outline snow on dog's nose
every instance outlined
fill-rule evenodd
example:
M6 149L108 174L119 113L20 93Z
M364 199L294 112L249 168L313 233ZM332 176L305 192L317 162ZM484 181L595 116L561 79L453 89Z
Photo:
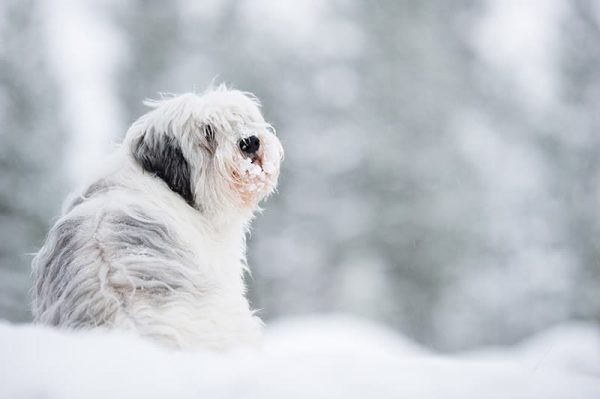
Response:
M254 203L268 195L273 191L277 183L277 179L279 174L279 166L282 156L282 152L281 145L273 133L265 131L242 138L239 142L239 146L242 156L237 160L238 167L235 173L238 182L236 186L242 198L245 203Z

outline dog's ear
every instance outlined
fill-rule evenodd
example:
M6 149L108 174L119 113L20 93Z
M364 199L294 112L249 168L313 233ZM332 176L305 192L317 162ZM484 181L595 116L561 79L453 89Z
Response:
M178 141L172 136L151 131L146 133L133 143L132 150L133 157L142 167L146 171L154 174L163 180L168 186L173 191L180 195L190 206L194 206L194 202L190 180L190 167L182 152Z

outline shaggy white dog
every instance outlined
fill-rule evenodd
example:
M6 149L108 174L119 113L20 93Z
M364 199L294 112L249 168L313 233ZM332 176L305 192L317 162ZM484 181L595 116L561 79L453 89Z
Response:
M64 213L51 230L44 245L34 259L33 315L36 322L73 328L101 327L127 329L176 347L225 348L240 344L255 343L259 337L261 322L250 309L245 294L243 275L245 268L245 236L258 203L275 189L283 150L271 127L262 117L256 97L222 86L200 95L188 94L147 104L155 108L136 121L129 129L123 142L103 173L65 204Z

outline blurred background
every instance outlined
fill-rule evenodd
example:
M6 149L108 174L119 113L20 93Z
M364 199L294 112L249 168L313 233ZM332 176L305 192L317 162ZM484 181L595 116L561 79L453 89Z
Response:
M428 346L449 352L483 345L510 344L549 326L570 321L600 321L600 220L598 213L600 162L600 2L590 0L477 0L435 1L383 0L375 2L352 0L202 0L154 1L80 0L50 1L0 0L0 319L30 321L28 289L31 255L41 244L47 230L59 214L61 202L104 158L132 122L145 111L141 100L158 97L160 92L203 91L214 79L254 93L263 101L265 117L274 124L286 150L278 194L269 199L248 244L252 277L248 279L252 303L267 322L283 316L341 311L382 322Z

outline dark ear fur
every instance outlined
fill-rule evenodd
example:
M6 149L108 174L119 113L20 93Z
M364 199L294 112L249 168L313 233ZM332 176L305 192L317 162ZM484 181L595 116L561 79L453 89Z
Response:
M179 144L175 138L164 134L157 134L154 132L144 134L134 145L132 149L134 159L138 161L144 170L154 174L163 180L169 187L173 191L180 195L190 206L194 206L194 202L190 180L190 170L189 165L184 157Z

